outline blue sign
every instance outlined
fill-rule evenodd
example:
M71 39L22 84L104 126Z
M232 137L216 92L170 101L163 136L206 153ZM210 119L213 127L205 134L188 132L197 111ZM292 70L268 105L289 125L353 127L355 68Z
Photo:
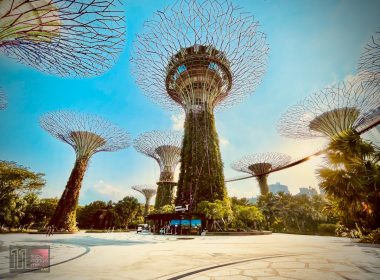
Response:
M179 220L173 220L175 219L171 220L170 225L175 226L175 225L180 226L178 225L186 226L190 226L190 221L189 219ZM201 220L199 219L193 219L195 220L191 220L191 227L200 227L201 225Z

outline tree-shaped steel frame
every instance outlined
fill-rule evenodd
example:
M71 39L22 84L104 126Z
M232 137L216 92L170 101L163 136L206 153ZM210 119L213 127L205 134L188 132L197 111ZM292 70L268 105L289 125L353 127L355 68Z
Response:
M160 175L159 182L174 182L174 173L177 166L180 160L180 156L182 143L183 134L177 131L160 131L156 130L154 131L148 132L140 134L134 141L134 146L136 150L156 160L159 165L160 169Z
M265 173L260 175L269 174L293 167L294 166L301 164L313 158L323 155L326 151L329 142L325 143L322 143L315 148L313 152L307 155L302 156L298 158L292 159L292 161L285 165L277 168L274 168ZM361 135L371 130L371 129L375 129L379 130L378 126L380 123L380 114L379 116L380 109L369 115L368 114L368 118L363 121L363 124L358 127L357 133ZM227 179L226 182L234 182L247 179L254 177L258 177L254 174L247 176Z
M137 191L142 194L145 198L144 216L147 216L149 213L149 207L151 199L156 193L157 192L155 187L150 185L135 185L131 188L136 191Z
M7 106L8 105L7 98L6 94L3 92L1 88L0 89L0 110L4 110Z
M231 166L234 170L244 172L255 176L259 184L261 194L264 195L268 193L269 189L267 181L268 174L273 170L283 167L287 165L291 162L291 156L281 153L273 153L263 153L248 155L244 157L239 160L232 163Z
M224 200L227 196L224 180L223 167L214 118L214 108L233 104L255 90L265 72L268 47L265 36L259 29L259 23L249 14L241 12L239 8L234 7L229 0L213 0L209 1L195 0L178 0L170 7L156 13L151 21L146 22L144 29L135 42L132 63L137 82L146 94L156 102L166 108L183 108L186 114L184 138L181 154L181 170L178 183L177 199L176 203L190 204L190 210L194 211L200 201Z
M349 81L342 82L324 89L309 96L299 103L291 107L283 114L278 123L278 132L283 136L304 139L318 137L325 137L333 139L343 134L358 130L359 127L363 127L372 117L374 112L376 112L380 106L380 96L378 90L373 86L367 82L363 82L361 78L356 77Z
M364 80L369 82L379 90L380 84L380 31L374 34L371 38L371 42L366 45L362 54L359 60L358 66L358 70L359 74Z
M40 126L56 138L72 146L76 153L76 159L74 167L52 218L49 223L49 227L55 230L63 230L74 233L77 229L76 224L76 211L82 182L91 156L98 152L105 151L114 151L128 147L130 143L130 137L125 131L113 124L97 116L93 115L68 111L58 111L44 114L40 119Z
M0 52L21 62L45 72L62 76L91 76L98 75L110 68L123 48L125 29L125 21L122 3L118 0L9 0L0 1Z
M155 203L155 208L158 209L163 206L174 202L174 189L177 183L174 180L174 176L175 170L181 158L181 150L183 134L177 131L160 131L157 130L140 134L134 141L134 146L136 150L156 160L160 167L160 175Z
M197 103L194 93L195 86L189 91L183 90L176 93L177 99L169 96L171 89L177 79L184 80L184 75L196 75L195 71L184 68L186 64L198 65L207 64L208 71L200 71L220 84L219 92L212 91L212 86L204 87L203 92L208 94L205 98L209 100L209 105L227 106L239 101L255 90L265 72L268 47L265 34L259 31L259 23L255 21L252 15L243 12L227 0L218 1L178 0L172 7L168 7L163 11L156 12L153 19L145 23L144 32L137 36L134 46L134 54L132 59L133 71L137 81L147 96L164 107L178 109L177 103L181 104L185 109ZM180 64L181 60L192 55L192 62L186 61ZM221 79L215 77L216 73ZM170 79L171 85L167 85Z
M95 115L70 111L54 111L56 112L45 113L40 119L41 126L48 132L56 138L72 146L76 153L77 158L84 157L90 157L97 152L108 151L115 151L126 148L130 145L130 136L122 129L101 117Z

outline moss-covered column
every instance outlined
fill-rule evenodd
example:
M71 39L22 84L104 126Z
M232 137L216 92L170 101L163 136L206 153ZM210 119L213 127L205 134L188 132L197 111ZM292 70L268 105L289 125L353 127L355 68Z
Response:
M186 203L190 204L191 210L195 210L197 203L205 200L208 201L223 200L227 197L227 193L224 180L223 167L219 146L218 137L215 126L215 121L213 113L207 110L198 112L190 111L186 114L183 144L181 154L181 166L177 192L176 204Z
M269 193L269 187L267 181L267 179L268 175L260 175L262 176L257 176L257 180L259 184L260 190L261 195L265 195Z
M174 194L175 186L178 184L175 182L158 182L157 185L158 185L155 203L155 209L158 209L165 205L172 204L174 203Z
M71 232L75 232L78 230L76 224L76 212L79 196L79 194L84 176L89 162L89 157L81 157L76 160L75 165L72 171L69 179L66 185L65 190L62 195L53 216L48 225L54 227L54 230L63 230Z

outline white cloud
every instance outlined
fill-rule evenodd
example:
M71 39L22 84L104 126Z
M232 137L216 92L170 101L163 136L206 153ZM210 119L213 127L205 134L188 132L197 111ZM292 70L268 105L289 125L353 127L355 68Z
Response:
M220 136L219 139L220 145L224 147L229 145L230 143L228 139L222 136Z
M181 114L172 115L171 117L172 123L172 129L178 131L183 131L184 129L184 127L185 115L181 113Z
M93 187L93 191L97 193L102 199L103 200L108 200L117 201L128 195L133 197L131 190L123 190L110 184L103 181L104 180L99 180Z
M111 195L118 194L122 193L122 191L115 187L111 185L104 182L105 181L100 180L94 185L94 189L99 193L105 195Z

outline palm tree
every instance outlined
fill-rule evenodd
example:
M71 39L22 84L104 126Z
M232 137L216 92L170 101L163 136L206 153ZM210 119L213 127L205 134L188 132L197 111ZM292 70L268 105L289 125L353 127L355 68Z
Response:
M375 146L362 140L359 134L352 132L340 136L333 139L329 145L326 155L326 159L327 167L321 168L317 171L320 181L320 186L325 192L329 199L335 202L340 210L341 222L349 228L353 228L357 225L366 230L380 228L380 150Z

